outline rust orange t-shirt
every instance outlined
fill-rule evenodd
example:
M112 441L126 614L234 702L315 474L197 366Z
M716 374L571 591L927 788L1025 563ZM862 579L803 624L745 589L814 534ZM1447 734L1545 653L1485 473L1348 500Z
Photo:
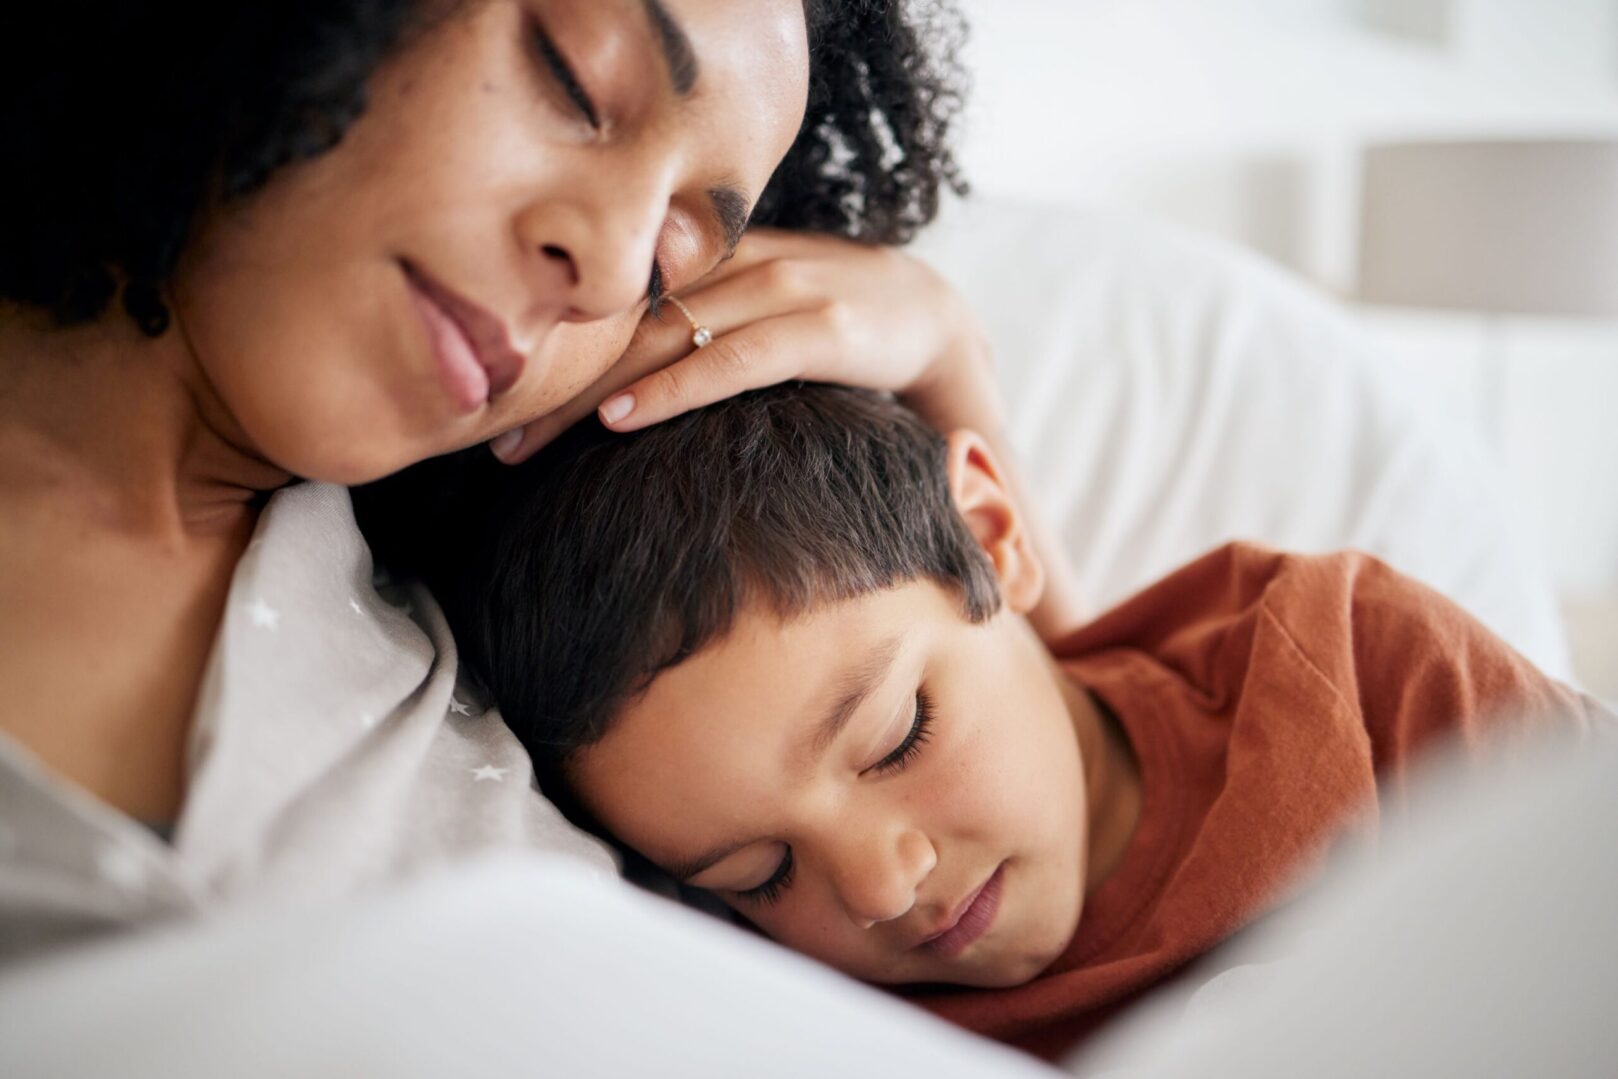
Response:
M1546 677L1448 599L1362 554L1301 556L1235 543L1194 561L1078 631L1052 649L1070 675L1118 718L1136 755L1143 785L1142 811L1122 862L1087 898L1077 931L1066 951L1038 978L1018 988L921 992L913 998L945 1019L1051 1059L1060 1055L1136 994L1171 975L1269 909L1350 826L1373 829L1380 814L1400 809L1408 765L1418 750L1441 736L1477 750L1486 728L1521 732L1546 722L1585 724L1602 712L1592 701Z

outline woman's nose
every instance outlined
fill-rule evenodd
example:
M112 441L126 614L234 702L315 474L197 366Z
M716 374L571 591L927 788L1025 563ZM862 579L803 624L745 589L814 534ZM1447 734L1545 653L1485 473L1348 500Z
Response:
M851 836L838 856L835 885L849 918L862 929L901 917L914 906L917 890L937 863L936 853L930 840L918 830L907 828L882 835Z
M643 178L639 184L599 183L565 198L553 192L523 208L516 219L517 240L533 262L535 289L562 294L541 299L562 309L564 320L584 321L618 315L635 306L647 294L657 240L667 213L669 195L666 184Z

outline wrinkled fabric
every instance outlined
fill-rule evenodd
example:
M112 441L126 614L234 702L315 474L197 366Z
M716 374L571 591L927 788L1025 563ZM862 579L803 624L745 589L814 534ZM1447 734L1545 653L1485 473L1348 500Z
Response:
M46 771L22 746L0 734L0 961L64 944L238 904L320 901L395 880L468 856L496 850L529 850L573 855L605 875L615 875L615 861L603 845L571 826L536 790L528 757L492 707L459 674L456 649L441 612L423 588L375 579L369 550L357 528L346 488L305 482L272 495L234 575L226 609L200 689L188 749L186 797L170 842Z

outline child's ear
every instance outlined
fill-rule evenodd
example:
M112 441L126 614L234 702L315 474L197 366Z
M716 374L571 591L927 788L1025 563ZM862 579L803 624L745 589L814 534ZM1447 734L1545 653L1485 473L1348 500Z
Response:
M962 429L947 435L947 463L950 491L956 508L993 565L1002 596L1009 609L1025 615L1039 603L1044 587L1044 570L999 465L984 439L974 431Z

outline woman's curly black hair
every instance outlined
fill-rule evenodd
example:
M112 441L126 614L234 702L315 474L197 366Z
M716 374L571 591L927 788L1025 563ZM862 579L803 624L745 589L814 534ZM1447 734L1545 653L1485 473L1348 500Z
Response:
M160 295L201 209L212 201L249 195L279 167L329 150L366 106L366 81L384 58L462 0L277 0L273 2L52 0L6 16L0 78L0 298L45 309L62 325L95 319L120 291L124 309L147 334L161 334L168 322ZM934 217L942 189L966 190L948 141L962 102L964 76L955 58L965 25L948 0L805 0L811 52L809 105L798 137L755 208L753 223L837 234L866 242L904 243Z

